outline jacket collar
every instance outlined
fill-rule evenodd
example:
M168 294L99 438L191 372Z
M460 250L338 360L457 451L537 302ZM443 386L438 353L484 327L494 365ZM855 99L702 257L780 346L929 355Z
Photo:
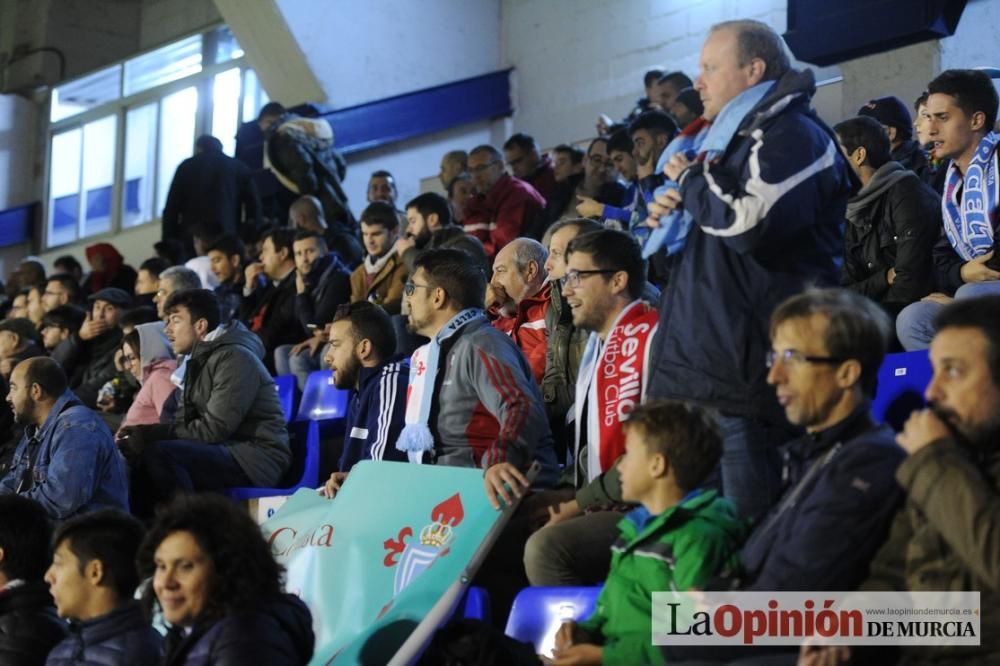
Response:
M43 441L55 427L55 423L62 412L65 408L67 403L73 400L78 400L77 396L68 388L55 402L52 407L43 424L39 427L35 436L39 441Z
M127 632L141 629L149 626L137 601L131 600L110 612L93 619L82 622L71 622L69 628L71 633L79 635L85 644L95 644L103 642L114 636Z
M714 490L697 490L690 493L677 504L667 509L656 516L652 516L645 507L639 506L628 513L619 524L623 534L630 543L643 539L648 535L661 529L664 524L673 519L686 520L717 499L718 493Z
M372 367L362 367L359 372L359 376L358 383L359 393L364 391L366 385L378 377L387 366L405 359L410 358L406 355L402 354L393 356L376 366Z
M865 399L843 420L817 433L809 433L789 444L789 450L794 450L800 458L810 458L827 450L839 442L846 442L876 427L876 424L870 413L870 403Z

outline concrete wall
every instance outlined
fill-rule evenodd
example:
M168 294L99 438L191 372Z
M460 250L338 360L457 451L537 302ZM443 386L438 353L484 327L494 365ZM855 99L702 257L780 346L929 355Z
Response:
M141 0L141 16L139 28L139 51L158 46L199 30L209 25L223 21L221 15L211 0Z

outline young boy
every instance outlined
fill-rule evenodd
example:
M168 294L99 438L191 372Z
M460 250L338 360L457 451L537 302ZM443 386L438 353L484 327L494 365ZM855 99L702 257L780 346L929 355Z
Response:
M651 594L656 591L684 590L702 587L711 578L738 564L738 551L745 532L731 504L715 492L698 488L717 463L721 454L721 439L709 416L699 408L674 401L652 401L636 407L625 424L625 454L619 462L623 499L642 505L627 514L619 524L621 536L612 547L612 566L592 617L579 623L565 622L558 631L552 664L658 664L664 661L659 649L651 644Z

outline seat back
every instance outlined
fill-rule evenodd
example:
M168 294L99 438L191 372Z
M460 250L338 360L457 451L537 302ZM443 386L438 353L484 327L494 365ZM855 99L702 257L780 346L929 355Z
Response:
M289 423L295 415L294 408L294 398L296 379L295 375L278 375L273 378L274 380L279 399L285 418L286 423Z
M521 590L516 597L509 616L505 631L507 635L517 640L532 643L535 647L537 654L551 654L557 632L562 623L568 620L581 620L590 616L595 608L596 602L602 588L598 587L529 587Z
M316 421L289 423L289 443L293 459L278 488L249 487L241 488L228 488L222 491L227 496L236 500L245 500L284 495L290 495L300 488L306 487L315 488L319 485L320 448L319 427Z
M904 423L912 412L925 406L924 393L933 375L933 371L927 350L888 354L879 370L876 391L872 406L872 412L875 419L891 426L896 432L901 431Z
M319 370L311 373L308 378L300 402L296 420L302 421L309 420L318 421L345 418L347 414L350 391L337 389L334 382L332 373L328 370Z

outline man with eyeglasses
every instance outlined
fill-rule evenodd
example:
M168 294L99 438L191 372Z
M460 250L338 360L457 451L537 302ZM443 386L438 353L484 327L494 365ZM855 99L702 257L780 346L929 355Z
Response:
M503 167L503 157L497 149L484 143L469 153L468 166L477 192L468 200L463 223L466 232L480 240L490 260L510 241L534 229L539 215L545 206L545 200L530 184L505 174Z
M60 306L67 305L78 305L81 300L81 289L79 283L70 275L63 273L58 273L48 277L42 297L43 310L47 313Z

